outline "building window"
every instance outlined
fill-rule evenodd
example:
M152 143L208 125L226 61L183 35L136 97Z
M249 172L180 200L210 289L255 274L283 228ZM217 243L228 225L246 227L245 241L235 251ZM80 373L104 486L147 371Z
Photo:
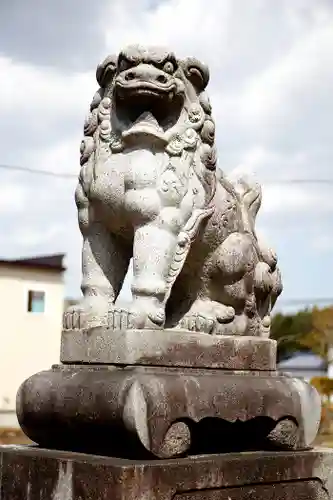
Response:
M39 313L43 313L45 310L45 292L41 291L35 291L29 290L28 295L28 312Z

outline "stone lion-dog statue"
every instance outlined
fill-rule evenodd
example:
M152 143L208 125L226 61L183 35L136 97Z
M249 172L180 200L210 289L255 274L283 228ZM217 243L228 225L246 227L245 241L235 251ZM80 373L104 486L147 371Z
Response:
M261 187L243 179L234 183L228 181L217 165L215 142L215 128L210 102L205 92L209 79L208 67L193 58L177 59L173 53L162 48L131 46L121 51L117 57L109 56L97 67L96 78L100 87L93 98L84 127L84 138L81 144L81 168L76 194L79 224L83 239L82 264L82 302L64 313L64 329L75 329L107 325L110 329L175 328L211 334L269 336L271 310L282 289L281 279L275 252L259 244L255 231L255 219L261 203ZM131 258L133 262L132 302L128 310L117 307L115 303L125 278Z

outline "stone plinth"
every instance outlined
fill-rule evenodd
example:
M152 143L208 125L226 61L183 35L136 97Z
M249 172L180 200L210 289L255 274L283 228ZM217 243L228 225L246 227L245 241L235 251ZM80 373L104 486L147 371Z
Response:
M262 453L258 452L216 455L212 456L198 456L186 459L149 461L134 461L19 446L1 446L0 450L1 458L1 500L8 500L93 500L172 500L327 500L333 498L333 454L331 450L322 449L299 452Z
M279 375L275 372L210 370L206 369L103 365L57 365L51 370L38 373L24 382L19 390L17 402L17 413L20 424L27 435L41 446L67 450L110 454L117 456L142 458L148 453L160 458L168 458L183 454L212 453L225 451L275 448L286 449L297 449L309 446L317 433L320 416L320 406L317 393L311 386L299 380Z
M61 362L73 364L81 363L162 366L185 367L236 370L253 370L264 371L276 369L276 341L269 339L251 336L217 336L201 333L195 333L184 330L112 330L105 327L101 327L88 330L66 330L62 331L61 354Z

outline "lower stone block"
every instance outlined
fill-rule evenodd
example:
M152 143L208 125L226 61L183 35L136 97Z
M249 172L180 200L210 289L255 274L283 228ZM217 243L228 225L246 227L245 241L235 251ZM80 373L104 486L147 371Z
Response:
M189 458L166 460L137 461L71 453L23 446L1 446L0 450L1 464L1 486L0 499L5 500L52 500L232 500L324 500L333 498L333 451L325 449L299 452L255 452L215 455L197 456Z

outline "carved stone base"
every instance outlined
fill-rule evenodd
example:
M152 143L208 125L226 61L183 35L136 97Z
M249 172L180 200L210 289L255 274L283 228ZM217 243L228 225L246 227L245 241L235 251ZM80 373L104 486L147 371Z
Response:
M40 500L100 500L104 499L121 500L231 500L328 500L333 498L333 451L323 449L298 452L258 452L216 455L174 460L142 461L134 461L19 446L1 446L0 450L2 483L0 495L2 500Z
M238 370L255 370L264 371L276 369L276 341L259 337L239 336L214 336L202 333L195 333L184 330L111 330L106 327L99 327L87 330L66 330L62 331L61 352L61 363L79 363L164 366L202 368L212 368Z
M108 365L57 365L51 370L36 374L23 383L19 391L17 402L18 419L23 429L30 439L42 446L107 455L140 458L151 456L163 458L204 453L266 449L303 449L311 444L318 430L320 414L320 402L316 391L304 382L271 372L235 372L218 370L180 369L135 366L122 368Z

